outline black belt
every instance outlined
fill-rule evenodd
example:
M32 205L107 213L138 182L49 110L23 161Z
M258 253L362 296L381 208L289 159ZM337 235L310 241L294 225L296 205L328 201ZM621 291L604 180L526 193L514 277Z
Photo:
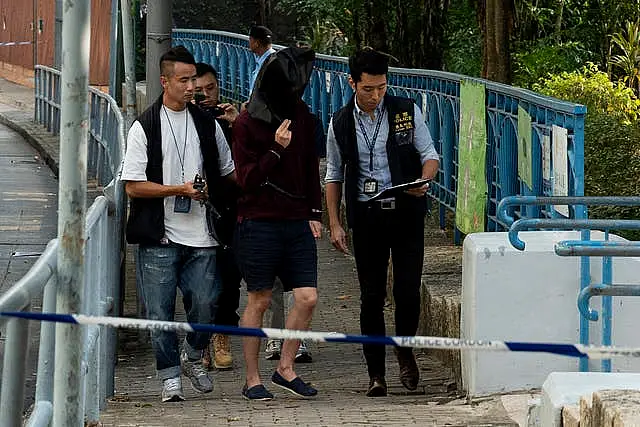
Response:
M387 210L395 210L397 205L396 199L388 199L386 200L371 201L363 202L358 202L362 207L366 209Z

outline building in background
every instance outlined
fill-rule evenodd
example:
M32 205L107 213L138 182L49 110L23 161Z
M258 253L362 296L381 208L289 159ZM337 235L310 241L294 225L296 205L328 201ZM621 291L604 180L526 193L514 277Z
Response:
M55 32L55 0L0 0L0 77L33 87L33 73L34 63L49 66L54 66ZM91 15L90 84L97 86L109 86L109 63L111 19L111 0L92 0L91 7Z

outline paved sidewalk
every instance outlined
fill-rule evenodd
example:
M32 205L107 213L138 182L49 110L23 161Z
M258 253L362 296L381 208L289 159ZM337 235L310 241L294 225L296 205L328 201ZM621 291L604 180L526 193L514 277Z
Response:
M38 151L45 162L51 169L56 176L58 176L59 156L59 138L50 134L44 127L34 122L35 101L33 89L0 78L0 123L4 124L18 133Z
M508 415L505 406L520 416L526 410L527 394L505 397L495 396L469 404L456 389L451 374L435 358L422 354L418 356L422 378L418 391L409 393L401 385L397 377L398 371L392 352L388 351L388 371L389 397L373 399L363 396L368 380L360 345L319 343L311 346L314 363L296 367L299 374L319 388L319 397L311 401L299 400L271 387L277 398L269 403L254 403L243 400L239 392L244 380L239 338L233 338L234 371L213 372L214 392L207 395L199 395L192 391L185 377L184 381L187 402L160 404L160 383L155 377L153 357L148 339L140 340L136 331L122 331L120 335L121 350L118 357L116 394L102 414L101 420L104 426L148 426L281 425L452 425L518 425ZM359 292L353 259L337 253L326 238L319 241L319 303L313 322L313 330L359 333ZM58 138L50 135L40 126L33 123L33 90L0 79L0 122L5 123L24 136L41 154L56 174L58 166ZM130 251L128 260L125 316L135 316L135 272ZM443 271L438 263L451 264L451 256L430 258L429 271ZM267 386L276 362L263 361L262 366L263 378ZM442 273L438 277L438 281L460 281L458 268L448 280ZM178 303L179 318L184 319L181 303Z
M155 377L154 362L148 339L142 345L136 342L136 332L128 332L116 371L116 394L101 417L104 426L196 426L239 425L261 426L282 425L426 425L517 425L508 416L499 398L490 399L475 405L468 405L458 392L452 389L453 384L449 372L434 358L418 355L422 379L416 392L407 392L399 382L397 363L391 350L387 352L388 381L390 396L383 398L367 398L364 393L368 378L360 346L351 344L317 343L310 346L314 361L310 364L297 364L296 370L305 380L313 383L319 390L319 396L311 401L298 399L270 385L269 379L277 362L261 361L262 375L266 385L276 395L276 399L267 403L248 402L241 397L240 390L244 381L240 338L233 337L234 371L213 371L214 392L204 395L194 393L187 379L183 375L183 384L187 398L186 402L162 404L159 397L160 383ZM325 237L319 241L319 304L315 313L312 326L314 330L359 334L359 293L353 259L336 252ZM125 315L135 315L134 286L128 280ZM180 321L184 319L181 303L177 303ZM387 325L393 325L387 310Z

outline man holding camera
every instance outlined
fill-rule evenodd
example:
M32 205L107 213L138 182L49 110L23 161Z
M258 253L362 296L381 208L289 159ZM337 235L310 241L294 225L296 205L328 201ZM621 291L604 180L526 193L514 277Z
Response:
M235 180L234 166L229 149L219 125L198 107L190 103L195 85L196 71L194 58L184 47L178 46L167 51L160 59L162 94L133 124L129 131L122 178L131 201L131 208L127 226L127 241L132 244L139 244L136 256L138 286L149 319L173 321L177 289L181 290L187 320L192 323L214 323L220 284L216 271L217 242L208 227L204 202L208 199L214 206L223 198L227 180ZM208 345L210 333L188 333L180 351L176 332L153 330L151 334L158 376L162 381L162 402L184 400L180 375L181 371L190 379L195 390L203 393L212 392L212 382L202 364L202 350ZM206 182L199 181L202 176Z
M196 64L196 85L194 95L194 99L195 103L217 120L222 129L227 140L230 144L231 138L231 129L239 113L236 107L229 103L219 103L219 84L217 71L209 64L201 62Z
M196 78L194 98L195 103L213 118L221 128L230 148L232 126L239 114L236 108L230 103L219 103L219 88L217 72L210 64L200 62L196 64ZM221 283L221 291L214 323L218 325L238 326L239 318L237 311L239 306L240 290L242 277L237 267L235 258L230 247L225 247L218 250L218 267ZM233 361L229 336L220 334L214 334L211 339L211 345L205 349L203 357L203 364L205 368L210 369L214 366L220 370L232 369ZM234 220L229 222L227 229L221 231L228 234L231 240L237 214L236 205L237 201L235 197L230 197L227 204L227 214Z

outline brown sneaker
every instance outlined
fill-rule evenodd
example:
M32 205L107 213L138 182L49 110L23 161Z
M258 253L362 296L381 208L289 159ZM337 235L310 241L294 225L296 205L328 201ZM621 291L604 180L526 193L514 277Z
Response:
M221 370L232 369L233 365L233 361L231 351L230 341L230 337L226 335L215 334L213 338L214 344L214 365L216 368Z
M419 378L419 372L413 352L413 349L409 348L394 348L399 365L401 382L405 388L412 391L417 389Z
M382 397L387 396L387 386L384 377L372 377L370 380L369 386L366 393L366 397Z
M212 370L213 368L213 364L211 358L211 348L213 344L213 338L212 336L211 341L208 345L207 345L203 351L202 362L203 368L207 370Z

